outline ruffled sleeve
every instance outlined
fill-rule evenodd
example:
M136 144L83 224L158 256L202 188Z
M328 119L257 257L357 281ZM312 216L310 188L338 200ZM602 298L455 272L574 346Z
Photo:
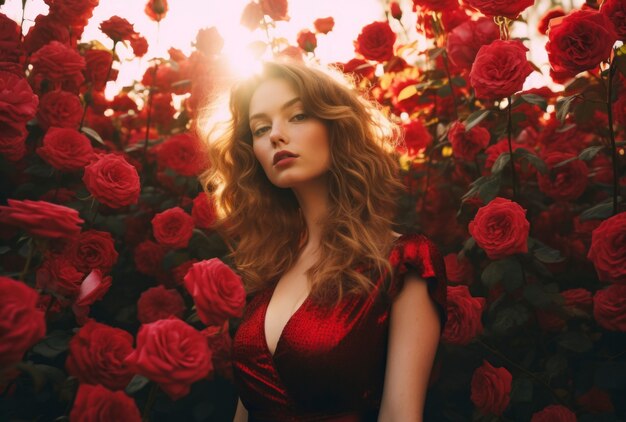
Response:
M396 242L390 254L390 263L393 269L393 273L389 282L388 291L389 296L392 300L398 295L402 288L407 274L416 275L427 282L429 294L436 305L440 319L442 332L447 320L447 280L443 258L437 247L430 239L423 234L403 234Z

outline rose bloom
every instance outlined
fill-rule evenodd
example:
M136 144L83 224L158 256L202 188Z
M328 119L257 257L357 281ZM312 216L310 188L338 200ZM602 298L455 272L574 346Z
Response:
M574 412L565 407L561 405L549 405L542 410L533 414L530 422L576 422L577 418Z
M524 253L528 252L527 243L530 225L526 217L526 210L514 201L498 197L479 209L474 219L469 224L469 232L475 238L476 242L486 253L491 260L499 259L519 253Z
M601 5L600 12L609 18L613 24L619 40L626 41L626 3L622 0L604 0Z
M298 33L297 40L298 46L303 50L307 52L313 52L317 46L317 39L315 34L309 30L305 29L306 30L302 30Z
M232 340L228 332L228 323L223 327L218 327L216 326L204 328L203 333L206 337L210 348L212 352L212 359L215 372L226 379L233 381L233 372L231 352L232 348Z
M260 0L260 4L264 14L269 16L272 20L277 21L287 21L290 19L288 15L288 4L287 0Z
M154 276L162 272L162 261L165 254L165 249L159 244L151 240L147 240L142 242L135 247L134 256L135 265L138 271L143 274Z
M481 297L473 297L469 291L468 286L464 285L447 287L447 311L448 319L442 334L442 338L446 343L460 345L465 345L469 343L476 337L482 333L483 329L481 318L486 299Z
M37 154L54 168L60 171L71 171L83 169L92 159L94 152L90 140L83 134L74 129L52 127L46 133L43 139L41 147L36 150Z
M149 18L157 22L163 19L168 10L168 4L167 0L148 0L146 5L144 11Z
M66 256L49 253L43 263L36 271L36 284L37 288L64 296L72 299L77 297L80 291L80 287L84 277L84 274L76 269L72 263Z
M334 23L334 19L331 15L330 17L316 19L313 23L315 30L319 33L326 34L331 31L334 27L335 21Z
M52 126L62 128L67 128L78 129L83 111L83 107L79 97L72 93L60 90L48 92L40 98L39 108L37 112L37 119L40 127L45 130Z
M493 414L499 416L503 413L510 401L510 396L512 384L512 374L504 367L494 367L487 361L483 359L483 365L475 370L471 382L471 399L479 411L484 414Z
M450 253L445 256L444 259L446 269L446 273L448 280L454 283L469 285L473 280L473 268L471 262L467 259L459 259L457 253Z
M81 56L72 48L57 41L51 41L32 55L31 60L33 67L31 75L35 80L37 86L39 86L41 80L47 80L55 86L69 87L73 90L80 86L84 80L82 72L85 68L85 59Z
M425 9L433 11L442 11L450 9L457 8L459 4L458 5L458 0L413 0L414 9L416 7L426 8Z
M596 292L593 298L593 314L595 319L599 325L607 330L615 331L626 332L626 285L618 284L613 284L605 288Z
M626 212L622 212L603 221L592 233L591 245L587 257L594 264L599 280L618 283L626 283Z
M84 53L86 64L85 76L87 81L93 84L94 89L100 91L105 88L108 75L108 80L113 80L114 72L110 71L113 61L113 57L110 51L91 49Z
M396 35L390 27L388 21L382 22L374 22L363 27L355 42L355 51L360 54L366 59L381 62L387 61L393 57L394 53L394 44L396 40Z
M112 154L105 154L85 168L83 180L89 192L99 201L112 208L117 208L137 203L141 187L138 173L136 168L127 162L123 156Z
M182 176L196 176L207 168L209 164L208 160L208 156L203 144L198 138L187 133L172 136L159 146L157 150L157 161L160 167L170 168Z
M367 61L362 59L354 58L345 63L340 63L338 64L341 69L343 73L352 73L358 80L365 79L369 79L373 77L375 73L375 68L372 64Z
M233 317L237 318L242 316L245 303L245 291L241 279L225 264L216 257L193 264L184 278L185 286L193 298L199 318L205 325L222 325L226 319Z
M556 152L552 152L544 160L551 172L545 174L537 173L537 177L539 188L545 194L556 200L565 201L571 201L576 199L582 195L587 187L589 170L585 162L577 159L559 167L554 166L568 159L577 157L576 155Z
M475 126L468 131L465 130L465 126L461 121L456 121L451 127L448 133L448 139L450 140L453 150L454 157L467 161L473 161L478 153L489 145L490 138L490 134L488 130L479 126Z
M186 308L182 296L174 289L167 289L163 286L159 286L150 288L142 293L137 303L137 316L139 321L143 324L150 323L162 319L166 319L172 316L182 318Z
M53 238L66 238L71 237L80 232L83 221L79 216L79 212L74 209L44 201L19 200L7 199L8 206L0 206L0 222L4 224L21 227L32 235L37 236Z
M580 395L575 398L577 404L580 405L580 409L584 412L595 413L613 413L615 410L611 396L608 392L593 385L588 391ZM543 422L548 422L547 420Z
M70 241L64 252L69 257L71 261L77 269L85 273L89 272L93 269L99 269L105 273L109 272L117 260L118 254L114 246L114 241L112 236L109 232L93 230L88 230L81 233Z
M0 275L0 368L4 368L17 363L21 361L24 353L45 336L46 328L44 312L37 308L38 294L35 290L23 283Z
M482 17L475 21L468 20L457 26L448 34L447 41L447 49L448 55L453 64L464 69L471 69L472 65L479 50L483 45L487 45L500 37L498 26L490 18Z
M4 156L9 161L16 162L22 159L26 154L26 149L25 140L27 136L27 131L23 123L18 126L8 123L0 121L0 154Z
M406 146L406 152L413 157L431 145L433 137L420 119L415 119L406 124L403 125L404 135L404 142ZM402 147L400 149L403 153L405 148Z
M80 383L93 384L100 384L111 390L123 390L134 376L124 363L125 358L133 351L133 338L131 334L123 330L93 321L89 321L72 338L69 343L69 353L65 365L69 374L78 378Z
M101 31L115 42L130 40L133 34L135 34L134 26L127 20L118 16L111 16L108 20L101 22L99 28Z
M39 101L37 96L33 92L27 80L12 73L0 71L0 122L4 122L13 125L25 123L33 118L36 113Z
M526 57L527 49L521 41L513 40L495 40L491 44L482 46L477 54L470 73L470 83L475 90L477 98L492 99L507 97L522 90L526 78L534 71Z
M396 1L392 1L389 5L389 9L390 13L394 19L401 20L402 16L402 10L398 2Z
M47 2L50 7L49 13L67 26L84 26L91 17L93 13L93 9L99 4L99 0L55 0L52 2Z
M90 305L103 298L111 286L112 282L112 278L109 276L103 276L101 271L97 269L93 269L81 283L79 293L72 306L72 310L74 313L77 323L81 326L85 324L89 321L88 315L90 310Z
M133 51L134 57L143 57L147 53L149 45L146 38L135 33L130 40L130 44Z
M196 227L208 229L212 227L216 219L216 215L215 206L211 198L205 193L201 192L194 198L192 210L191 214Z
M224 41L222 37L219 33L216 27L211 27L209 28L203 28L198 31L196 38L196 43L195 45L197 49L206 55L210 56L220 54L224 44Z
M173 207L155 215L152 221L153 233L156 240L162 245L173 248L186 248L193 234L194 224L192 217L179 207Z
M573 288L560 292L560 294L564 300L564 307L572 309L575 308L579 310L585 311L591 311L593 303L592 295L591 292L583 288Z
M24 39L24 48L27 54L32 54L51 41L58 41L64 44L69 44L70 40L70 36L68 27L57 20L54 16L48 15L38 15L35 19L35 24L29 30Z
M19 25L12 19L3 14L0 13L0 62L11 62L18 63L23 53L20 45L21 43L21 34Z
M142 325L137 335L137 343L135 351L126 358L126 362L133 372L147 377L158 384L172 400L176 400L188 394L192 383L207 377L213 370L211 351L204 336L194 328L179 319L173 318L159 320L152 323Z
M79 384L76 396L69 418L70 422L103 421L112 421L141 422L141 415L137 407L133 398L128 396L122 391L111 391L100 385Z
M538 32L543 35L547 35L551 19L558 18L566 15L566 14L562 7L555 7L555 8L548 10L543 16L540 21L538 25Z
M548 33L549 40L546 45L549 61L554 71L574 75L584 71L593 69L599 65L601 61L607 59L610 55L612 47L617 39L617 35L610 20L604 14L590 10L578 10L566 16L556 25L552 25Z
M242 13L240 23L247 28L252 31L258 28L262 19L264 15L262 7L257 3L253 1L247 4Z
M511 19L515 19L526 9L534 4L536 0L467 0L468 5L478 10L485 15L490 16L503 16Z

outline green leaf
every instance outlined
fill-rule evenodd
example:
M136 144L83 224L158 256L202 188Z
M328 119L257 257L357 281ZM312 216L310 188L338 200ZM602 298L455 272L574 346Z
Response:
M579 353L583 353L587 351L591 348L593 344L591 340L584 334L580 332L576 331L568 331L558 336L557 341L559 345L566 349Z
M90 138L94 140L102 145L106 145L104 141L101 137L94 129L87 127L82 126L81 131L82 132Z
M434 48L427 50L427 53L430 59L433 59L437 57L442 54L445 50L445 48L441 47L436 47L438 48Z
M556 104L556 116L558 120L563 124L571 107L572 103L579 95L573 95L571 96L559 99Z
M539 106L544 112L547 108L547 100L543 97L539 95L535 94L522 94L521 97L527 103Z
M467 118L464 123L465 131L469 131L472 128L477 125L488 116L492 111L484 108L483 110L479 110L471 114Z
M67 332L60 330L54 330L41 341L34 346L32 350L35 353L50 359L54 359L60 354L64 352L68 349L69 342L72 336Z
M533 384L531 380L527 378L523 377L515 377L512 383L510 396L511 402L532 402L533 392Z
M498 173L502 171L509 162L512 155L508 152L502 152L498 157L494 163L491 169L492 173Z
M557 354L550 357L546 362L546 370L549 376L552 377L556 376L563 372L568 366L566 358L561 354Z
M605 146L592 146L587 148L582 151L581 152L578 157L579 159L584 161L588 161L592 159L596 156L598 152L605 148L603 147Z
M510 307L504 308L498 313L491 328L496 333L502 335L509 333L511 329L523 325L528 321L530 314L527 308L519 303Z
M481 199L484 203L487 203L494 199L500 190L501 180L500 174L498 173L492 177L489 177L486 182L481 185L478 189L478 194Z
M481 280L489 289L499 282L501 282L507 291L512 291L521 285L523 281L520 264L513 258L507 258L495 261L490 263L483 271L481 275Z
M523 295L526 300L530 303L537 308L545 308L552 304L554 300L554 295L546 290L541 284L535 283L537 284L530 284L525 286L523 291Z
M179 251L170 251L166 253L163 259L163 268L169 270L189 260L190 258L187 252Z
M581 213L579 217L582 221L595 219L599 219L603 220L610 217L613 213L613 209L612 198L610 198L597 205L593 207L588 209ZM618 202L621 202L621 197L618 197Z
M150 381L147 377L137 374L131 380L125 389L126 394L131 395L131 396L145 387Z
M535 257L540 261L544 263L557 263L565 261L565 257L561 256L560 252L556 249L554 249L542 243L539 247L535 248L532 252Z
M548 171L547 165L545 163L542 159L533 153L529 151L524 148L515 148L514 154L526 160L542 174L546 174Z

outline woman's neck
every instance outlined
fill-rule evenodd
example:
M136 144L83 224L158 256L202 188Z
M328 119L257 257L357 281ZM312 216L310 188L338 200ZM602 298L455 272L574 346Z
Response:
M293 187L293 191L299 203L307 229L308 237L306 248L314 250L319 246L321 240L322 222L328 213L328 186L326 177L311 181L304 186Z

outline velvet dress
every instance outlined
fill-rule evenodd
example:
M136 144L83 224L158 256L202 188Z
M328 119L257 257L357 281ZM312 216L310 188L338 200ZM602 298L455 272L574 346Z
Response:
M241 400L249 413L249 422L282 421L375 421L380 407L385 372L391 303L402 287L405 275L410 272L424 279L428 285L428 292L438 308L442 330L446 320L446 277L443 259L435 244L422 234L405 234L396 239L388 255L395 276L384 275L375 280L376 288L367 296L345 296L338 306L332 307L315 304L309 295L289 319L279 337L274 356L269 350L265 336L265 314L278 279L267 288L259 292L248 302L233 342L233 362L235 382Z

